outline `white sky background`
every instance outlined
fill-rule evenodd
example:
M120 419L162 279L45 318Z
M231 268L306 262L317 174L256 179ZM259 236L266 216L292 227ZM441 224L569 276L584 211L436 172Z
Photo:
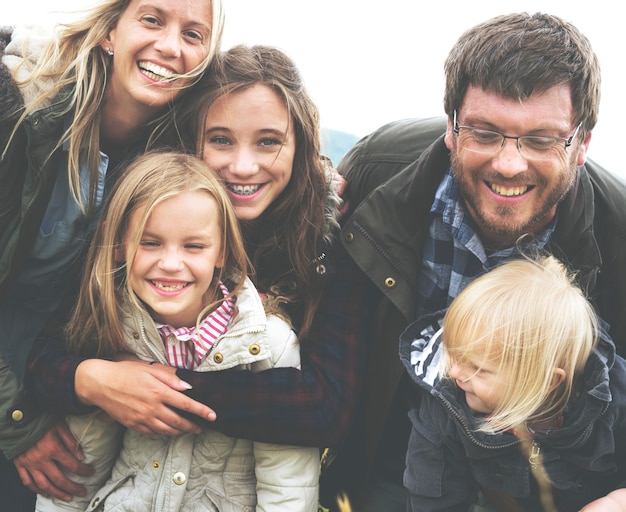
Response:
M602 66L602 97L599 122L593 134L589 156L617 174L626 177L626 169L622 161L625 113L622 38L624 31L623 20L607 0L597 0L591 3L587 0L520 0L516 2L481 0L435 0L428 3L403 0L370 1L366 0L223 0L226 8L225 49L239 43L279 46L296 61L303 75L309 91L319 106L324 127L345 131L361 136L390 121L411 117L443 116L443 62L451 47L464 30L495 15L516 11L542 11L557 15L573 23L589 38ZM90 5L97 0L5 0L1 9L0 24L32 22L50 22L64 17L64 12Z

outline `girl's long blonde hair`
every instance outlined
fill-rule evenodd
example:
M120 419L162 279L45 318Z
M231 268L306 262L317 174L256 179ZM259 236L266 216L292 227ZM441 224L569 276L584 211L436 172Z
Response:
M100 155L100 110L103 101L111 59L99 46L117 24L121 16L133 0L102 0L98 5L85 11L84 16L80 19L58 25L54 36L46 46L43 52L25 78L16 80L21 88L43 80L51 85L28 102L16 125L15 130L27 115L47 104L65 90L71 90L71 97L63 114L74 111L72 121L58 142L55 150L68 143L68 174L72 196L83 209L92 204L95 198L97 182L96 178ZM212 17L209 50L201 65L184 76L193 83L206 69L220 46L223 28L223 13L221 0L206 0L211 2ZM81 150L86 152L87 164L91 174L91 187L87 206L81 196L80 171L79 166ZM153 120L152 125L156 127L164 123L169 114L167 107L162 114Z
M444 367L443 375L449 376L449 370L453 362L489 360L506 379L501 402L480 429L487 432L506 430L556 417L564 408L596 343L598 328L597 317L592 307L564 265L551 255L534 259L521 259L508 262L474 280L451 303L443 321ZM565 378L558 386L554 386L554 371L557 367L564 370Z
M188 191L203 191L215 199L218 207L222 241L221 254L224 264L221 269L217 269L211 288L217 289L217 282L232 278L236 283L230 294L235 296L243 284L248 265L247 258L237 219L223 184L202 160L190 155L173 152L150 152L138 158L123 173L105 206L101 222L89 248L78 300L66 330L68 344L73 351L107 358L124 347L121 319L123 312L124 296L128 295L138 306L139 302L131 287L126 273L132 264L143 228L155 206L167 199ZM141 212L141 220L136 240L131 240L130 257L126 262L120 262L120 254L125 254L124 242L129 227L130 217L135 212ZM198 317L198 321L218 304L207 299L207 306Z

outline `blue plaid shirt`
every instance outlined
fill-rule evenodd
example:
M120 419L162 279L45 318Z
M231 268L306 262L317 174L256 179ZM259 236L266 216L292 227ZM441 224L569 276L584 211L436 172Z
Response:
M465 209L461 201L458 186L449 169L438 188L431 210L432 219L428 236L424 244L421 269L418 281L418 318L425 314L447 307L466 285L479 275L522 253L532 254L542 250L550 239L556 224L556 216L544 231L539 234L524 240L524 243L492 253L487 253L475 229L474 222Z

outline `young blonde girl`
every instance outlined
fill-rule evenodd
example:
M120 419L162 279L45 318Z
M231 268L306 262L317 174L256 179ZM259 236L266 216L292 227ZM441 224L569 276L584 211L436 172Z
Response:
M127 351L146 361L173 364L196 371L243 370L259 371L278 366L299 366L298 342L289 324L275 314L267 317L258 293L247 277L247 259L235 214L221 182L203 161L187 154L155 152L140 157L126 169L105 208L104 220L96 233L88 255L78 303L66 331L69 345L84 355L112 358ZM166 510L282 510L316 510L319 450L267 444L229 437L209 429L172 437L145 435L129 429L125 431L118 451L121 426L100 416L69 416L66 421L81 444L88 462L96 467L96 476L82 479L89 491L86 500L75 499L69 504L38 498L38 510L84 510L90 501L90 510L126 510L134 512L162 507Z
M574 279L557 259L550 257L513 260L477 278L460 293L445 313L428 316L411 325L400 338L400 355L410 375L420 388L419 404L409 412L413 426L406 462L405 484L410 494L410 510L468 510L479 503L479 489L506 510L576 510L624 485L626 481L626 366L583 293L575 284Z

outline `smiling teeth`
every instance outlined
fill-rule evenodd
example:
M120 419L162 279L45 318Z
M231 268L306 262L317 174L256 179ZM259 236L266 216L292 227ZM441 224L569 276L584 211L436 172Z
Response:
M143 61L139 63L140 69L148 76L154 80L161 81L166 81L175 79L177 75L173 73L167 69L155 64L150 62L145 62Z
M520 187L503 187L493 184L491 184L492 191L502 196L510 197L522 195L528 191L528 186Z
M237 195L251 195L258 191L261 185L235 185L227 182L227 188Z
M156 287L165 291L176 291L181 289L185 287L186 283L173 284L159 283L161 282L152 281L153 285Z

